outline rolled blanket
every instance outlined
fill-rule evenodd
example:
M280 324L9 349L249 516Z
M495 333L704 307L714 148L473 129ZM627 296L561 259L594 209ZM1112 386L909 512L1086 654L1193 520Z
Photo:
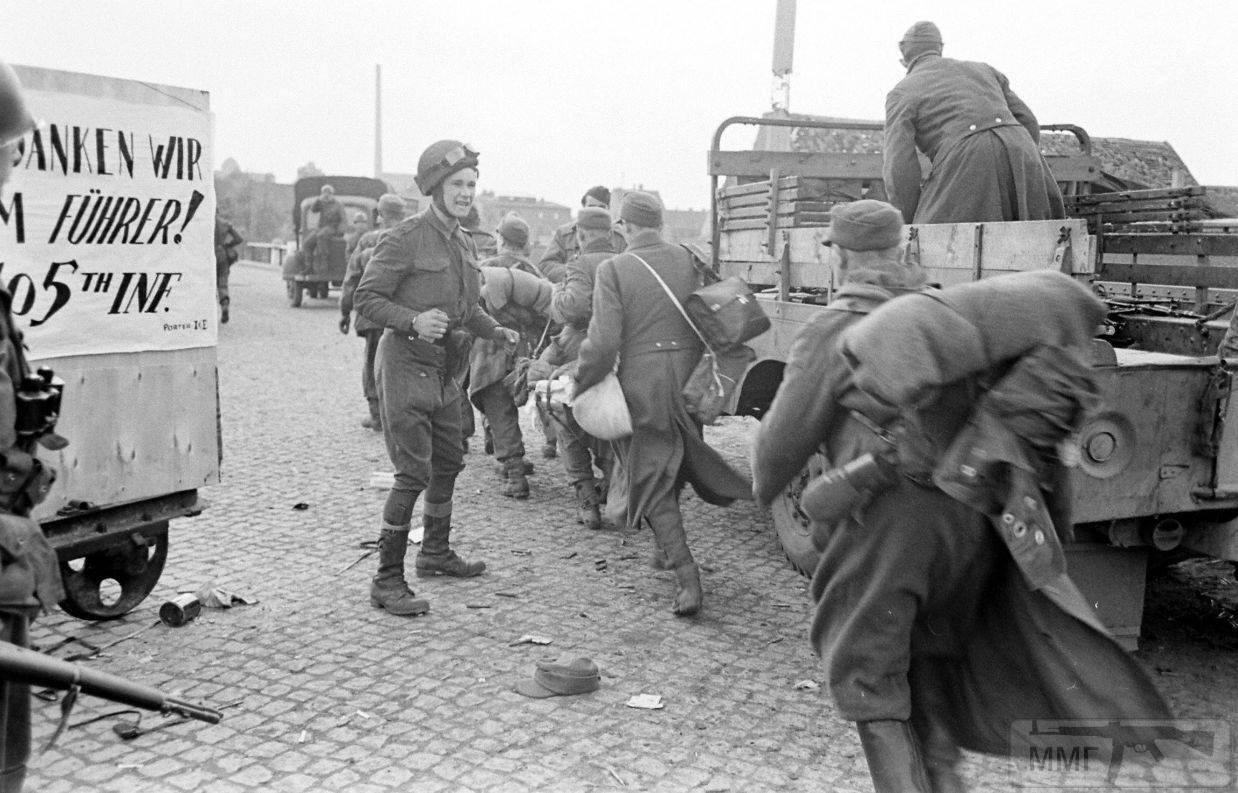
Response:
M492 312L501 310L509 303L528 309L545 316L549 309L553 286L550 281L520 270L502 267L481 267L483 281L481 294L488 310Z
M881 401L895 405L915 405L934 389L1015 359L1044 344L1078 352L1083 360L1088 360L1091 339L1104 316L1104 306L1084 285L1057 271L1039 270L1005 275L937 290L913 293L889 301L845 331L840 342L853 368L853 385Z

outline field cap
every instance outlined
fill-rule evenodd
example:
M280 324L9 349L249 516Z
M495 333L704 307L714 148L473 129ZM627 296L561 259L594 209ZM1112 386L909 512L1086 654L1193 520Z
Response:
M903 218L901 212L889 203L871 199L862 200L835 205L831 210L831 223L825 234L825 239L831 244L857 251L880 250L897 246L902 240Z
M588 658L578 658L567 664L544 661L538 661L532 679L518 681L515 685L515 690L522 695L533 698L547 698L555 696L568 696L592 692L598 690L600 683L600 673L596 664Z
M662 207L660 202L656 197L649 193L641 191L631 191L624 196L620 213L620 219L646 228L660 228L662 224Z
M577 216L577 224L578 228L589 230L610 230L612 226L612 220L608 211L599 207L586 207L579 210Z
M529 224L517 215L508 213L502 220L497 231L500 236L511 246L522 248L528 244L530 231Z

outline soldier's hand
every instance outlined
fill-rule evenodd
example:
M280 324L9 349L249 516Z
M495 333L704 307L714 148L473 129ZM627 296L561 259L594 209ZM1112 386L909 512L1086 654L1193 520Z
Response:
M520 334L514 330L502 327L497 327L494 332L494 336L495 340L501 340L509 351L514 350L520 339Z
M430 342L434 342L443 337L448 327L448 315L440 309L436 308L418 314L413 323L414 330L419 337Z
M339 324L339 329L342 334L347 334L350 328L350 316L346 314L341 317Z

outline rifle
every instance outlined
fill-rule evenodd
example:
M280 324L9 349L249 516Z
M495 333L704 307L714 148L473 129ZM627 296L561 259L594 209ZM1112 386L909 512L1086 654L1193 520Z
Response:
M69 692L61 704L62 716L60 724L47 745L52 746L63 730L78 693L82 692L115 702L135 707L215 724L222 719L221 711L165 695L159 690L118 676L84 667L6 642L0 642L0 680L47 687Z

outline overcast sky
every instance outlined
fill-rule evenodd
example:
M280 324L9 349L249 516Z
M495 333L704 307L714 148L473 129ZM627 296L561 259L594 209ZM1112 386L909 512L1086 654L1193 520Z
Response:
M348 1L174 0L0 0L5 23L0 29L0 56L10 62L137 79L210 91L215 117L216 165L231 156L247 171L272 172L279 181L291 181L298 167L311 160L329 174L373 174L375 64L382 64L384 170L413 172L421 149L440 137L462 138L481 151L481 189L543 197L576 207L583 190L596 183L657 188L672 209L708 206L706 152L715 127L730 115L757 115L769 109L775 0L594 0ZM799 0L790 106L791 111L880 120L887 90L903 75L895 42L913 21L932 18L942 28L947 56L986 61L1001 69L1043 123L1074 123L1095 135L1169 141L1202 184L1238 185L1238 2L1227 0L1011 3L965 0L946 2ZM723 141L734 149L751 143L751 132Z

